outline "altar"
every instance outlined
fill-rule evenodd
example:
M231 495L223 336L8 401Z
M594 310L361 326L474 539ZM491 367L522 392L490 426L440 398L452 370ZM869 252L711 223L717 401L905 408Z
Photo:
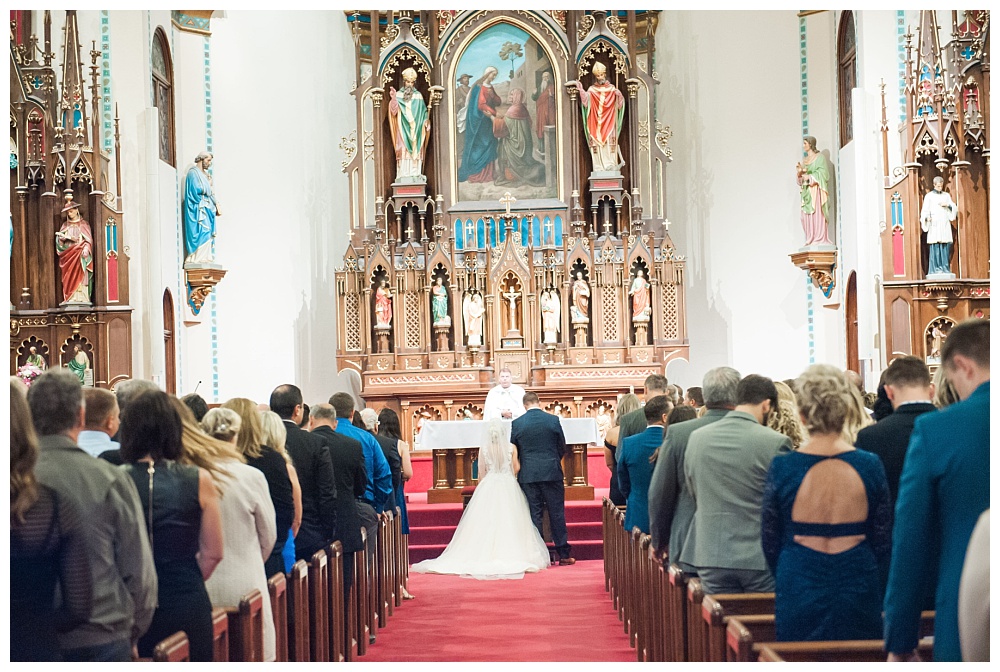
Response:
M432 450L433 487L427 492L427 503L458 503L462 501L462 489L468 485L475 485L478 480L473 474L473 463L478 457L479 447L485 439L488 422L483 420L462 420L458 421L430 421L423 423L416 440L421 450ZM587 447L594 444L601 445L597 424L593 418L561 418L561 423L569 450L563 458L562 463L564 475L565 494L566 500L591 500L594 496L594 488L588 482ZM508 441L510 435L511 421L503 421Z

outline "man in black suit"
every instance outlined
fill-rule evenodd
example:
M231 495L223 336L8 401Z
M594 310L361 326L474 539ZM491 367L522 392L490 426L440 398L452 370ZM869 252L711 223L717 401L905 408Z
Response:
M526 413L512 422L511 441L517 448L517 457L520 468L516 476L528 502L532 520L538 531L542 534L543 509L548 509L552 537L559 560L559 565L572 565L576 560L570 556L570 546L567 539L564 498L564 479L561 460L567 449L565 437L558 417L541 410L537 393L525 392L523 399Z
M336 503L338 527L333 539L341 542L344 554L343 575L345 607L353 579L354 553L362 548L361 528L362 524L358 511L356 500L364 495L367 483L362 446L359 441L336 433L337 412L328 402L312 406L310 422L313 434L321 437L329 448L337 489Z
M916 418L935 409L931 401L933 394L929 369L919 358L912 356L903 356L894 359L884 373L884 386L885 392L893 407L893 412L875 424L861 430L857 436L856 447L877 454L884 466L889 487L892 507L894 511L905 456Z
M315 552L326 547L334 536L337 522L336 496L337 492L329 449L322 438L305 431L298 426L303 414L303 401L300 389L290 383L278 386L270 395L269 407L282 418L286 431L286 449L296 470L302 493L302 523L295 539L295 557L308 561Z

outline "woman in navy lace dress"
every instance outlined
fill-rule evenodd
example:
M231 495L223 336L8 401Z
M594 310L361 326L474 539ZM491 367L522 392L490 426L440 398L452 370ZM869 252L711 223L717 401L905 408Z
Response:
M778 641L881 639L883 631L881 609L891 547L892 515L885 472L877 455L855 450L840 435L852 401L848 382L841 371L829 365L814 365L796 381L801 416L809 437L798 451L777 456L770 466L763 502L762 519L762 545L767 562L776 579L775 624Z

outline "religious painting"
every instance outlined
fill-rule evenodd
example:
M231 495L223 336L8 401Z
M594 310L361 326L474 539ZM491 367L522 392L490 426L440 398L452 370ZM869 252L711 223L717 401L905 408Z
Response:
M469 42L458 61L453 90L456 138L456 170L459 201L495 201L509 191L521 200L557 197L556 97L554 70L546 52L529 33L511 24L501 23L488 27Z

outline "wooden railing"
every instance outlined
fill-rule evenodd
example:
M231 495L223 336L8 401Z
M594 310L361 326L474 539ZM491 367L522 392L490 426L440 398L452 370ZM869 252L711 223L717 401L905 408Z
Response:
M701 662L748 661L885 661L883 640L854 640L838 642L775 642L774 593L725 594L705 595L698 577L687 575L677 564L666 567L649 556L650 537L635 529L629 532L623 528L624 510L605 498L602 511L605 587L639 661ZM932 653L932 642L926 638L933 635L934 611L922 613L920 654L927 661Z
M370 645L369 635L384 627L400 605L408 573L408 538L402 534L401 519L397 511L380 514L377 535L369 540L364 529L362 535L365 548L353 554L355 576L346 600L343 591L345 557L339 540L313 555L308 563L299 559L287 575L277 574L269 578L268 591L276 634L276 662L346 662L365 655ZM242 598L238 605L213 610L213 657L216 662L254 662L263 660L263 597L259 590L253 590ZM153 660L170 662L190 659L187 635L180 631L160 642L154 650ZM370 564L366 559L368 544L374 544L374 558Z

